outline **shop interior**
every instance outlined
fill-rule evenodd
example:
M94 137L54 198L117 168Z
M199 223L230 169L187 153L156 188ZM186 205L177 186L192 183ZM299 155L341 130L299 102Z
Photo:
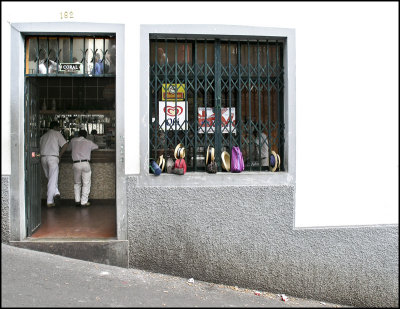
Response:
M48 208L46 203L47 181L42 170L41 181L41 226L33 233L32 238L116 238L116 190L115 131L116 127L115 108L115 77L57 76L59 77L34 77L38 92L40 137L48 130L51 121L56 120L60 123L60 131L68 142L78 135L79 130L84 129L88 132L88 138L98 145L100 149L92 151L90 164L92 172L89 200L92 205L84 208L75 206L73 173L71 152L66 151L60 159L58 184L61 195L61 199L56 207Z

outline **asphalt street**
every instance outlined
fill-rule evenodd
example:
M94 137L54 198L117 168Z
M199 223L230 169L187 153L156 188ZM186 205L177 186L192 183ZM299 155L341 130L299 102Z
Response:
M286 295L289 299L284 302L278 294L198 281L194 278L184 278L149 272L137 269L129 269L78 260L51 254L24 249L2 244L2 276L1 307L8 307L347 307L339 305L312 300L302 299Z

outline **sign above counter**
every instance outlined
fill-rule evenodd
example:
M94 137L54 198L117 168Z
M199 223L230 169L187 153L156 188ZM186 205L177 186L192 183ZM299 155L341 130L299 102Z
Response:
M59 71L61 72L74 73L78 73L83 74L83 67L82 63L60 63L59 67Z

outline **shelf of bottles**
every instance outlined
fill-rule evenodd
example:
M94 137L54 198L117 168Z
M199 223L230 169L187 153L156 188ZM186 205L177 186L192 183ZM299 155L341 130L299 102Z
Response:
M72 111L57 112L55 111L41 111L39 115L40 127L40 136L47 132L51 121L58 121L60 125L60 131L68 142L74 137L78 137L79 130L86 130L88 134L87 138L95 142L99 147L99 149L115 149L115 111L96 110L83 112L81 111Z

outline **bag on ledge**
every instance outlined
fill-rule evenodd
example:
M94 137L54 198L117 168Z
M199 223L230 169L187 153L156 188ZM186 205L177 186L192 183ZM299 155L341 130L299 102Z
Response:
M183 174L182 171L179 171L179 174L178 173L174 171L175 174L181 175L185 174L187 169L186 163L184 159L177 159L175 162L174 170L181 169L183 170Z
M231 172L236 172L238 173L244 170L244 165L243 156L241 152L239 147L234 146L232 147L231 166Z

